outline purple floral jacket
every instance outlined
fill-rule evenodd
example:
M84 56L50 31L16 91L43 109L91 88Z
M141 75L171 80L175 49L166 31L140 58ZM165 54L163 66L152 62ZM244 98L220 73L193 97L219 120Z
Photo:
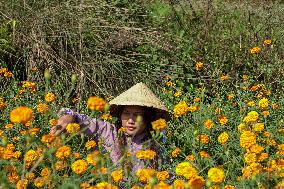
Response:
M121 156L121 152L118 145L118 131L115 125L103 120L100 120L95 118L91 118L86 115L75 112L67 108L62 108L58 114L60 116L64 114L72 114L74 117L77 123L79 123L83 129L85 134L90 137L95 137L96 140L104 140L104 148L110 153L110 157L114 164L118 164ZM145 145L145 141L146 133L141 134L136 136L132 138L132 137L126 135L126 150L135 156L135 155L138 150L149 149L149 145ZM155 168L148 163L144 160L139 159L135 157L133 165L131 165L132 171L136 171L142 168ZM159 146L155 146L157 150L153 149L157 152L157 157L159 157L158 150Z

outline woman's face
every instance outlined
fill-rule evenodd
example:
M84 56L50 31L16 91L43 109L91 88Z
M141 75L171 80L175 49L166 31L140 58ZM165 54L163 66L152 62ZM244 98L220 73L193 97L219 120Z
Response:
M145 110L143 107L137 106L125 106L122 112L121 117L122 125L125 129L126 133L130 135L131 136L135 136L145 131L146 125L145 121L143 120L144 116Z

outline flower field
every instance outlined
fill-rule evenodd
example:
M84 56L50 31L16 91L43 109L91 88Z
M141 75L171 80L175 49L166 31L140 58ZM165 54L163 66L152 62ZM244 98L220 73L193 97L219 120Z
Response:
M167 123L162 119L152 122L153 130L152 135L164 148L163 154L158 154L150 149L141 150L134 154L127 153L123 158L130 161L132 156L149 161L160 155L167 159L166 164L159 164L157 169L144 168L133 173L127 165L114 166L107 153L103 153L102 142L89 138L80 133L80 125L75 123L69 124L66 129L68 133L57 136L49 133L50 128L56 125L58 117L57 113L62 107L67 105L71 108L81 107L80 112L114 123L115 118L109 115L107 101L112 97L105 99L94 96L81 101L67 94L63 96L57 94L55 86L51 85L52 78L48 70L44 73L45 83L36 83L32 81L16 81L13 77L13 73L3 66L0 70L1 78L11 85L10 90L3 92L0 100L1 126L0 135L1 139L0 152L1 188L126 188L174 188L178 189L187 188L193 189L206 188L214 189L221 188L229 189L236 188L284 188L283 178L284 160L283 99L275 97L267 83L256 82L249 75L243 75L241 82L236 84L237 91L215 98L210 99L206 94L206 88L199 87L194 90L186 90L181 86L179 81L168 76L164 78L162 90L157 92L171 110L172 114L171 120ZM220 84L226 86L231 79L227 76L220 76ZM197 72L201 72L206 63L197 62L195 68ZM70 83L72 89L76 83L76 77L74 74ZM252 56L257 56L259 49L253 48L251 52ZM32 74L43 75L39 71ZM272 42L264 41L267 46ZM96 146L100 150L93 150Z

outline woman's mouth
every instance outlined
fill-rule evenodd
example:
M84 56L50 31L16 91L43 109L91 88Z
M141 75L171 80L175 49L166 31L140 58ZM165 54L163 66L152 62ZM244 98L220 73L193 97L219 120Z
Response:
M135 130L135 127L133 126L127 126L127 128L126 126L127 130L131 131Z

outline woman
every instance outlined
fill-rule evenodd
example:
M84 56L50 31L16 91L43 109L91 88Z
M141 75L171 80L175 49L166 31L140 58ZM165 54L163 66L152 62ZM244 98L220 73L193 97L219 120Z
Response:
M69 109L62 109L59 113L59 115L63 115L58 119L58 126L51 129L51 133L58 135L65 130L67 124L75 122L79 123L83 129L84 133L88 136L93 137L94 135L96 139L104 141L104 148L110 153L110 157L114 164L120 163L123 155L125 151L135 156L138 150L149 149L155 150L158 155L160 147L157 142L152 141L150 132L151 128L151 122L157 119L162 118L169 119L169 112L164 105L144 83L138 83L111 101L110 102L110 110L111 114L117 116L118 120L117 124L112 124L108 122L94 118L90 118L84 114L80 114ZM146 165L146 161L136 158L133 163L132 168L135 171L141 168L149 167L156 168L157 161L161 161L156 159L155 163L153 164ZM120 137L119 133L121 130L125 133ZM155 156L160 158L159 155Z

